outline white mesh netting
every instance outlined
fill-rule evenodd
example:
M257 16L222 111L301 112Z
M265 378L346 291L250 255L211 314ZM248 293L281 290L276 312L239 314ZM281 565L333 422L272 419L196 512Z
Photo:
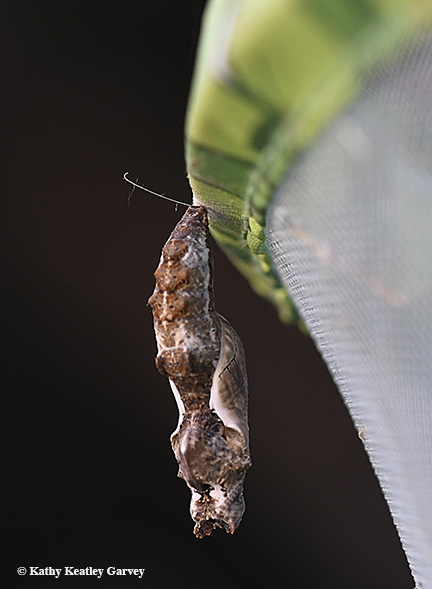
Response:
M362 431L366 447L389 504L418 587L432 588L432 36L423 33L397 57L382 64L364 78L361 92L355 103L334 121L313 148L298 160L275 195L267 220L267 242L279 273L298 307L340 390L358 429Z

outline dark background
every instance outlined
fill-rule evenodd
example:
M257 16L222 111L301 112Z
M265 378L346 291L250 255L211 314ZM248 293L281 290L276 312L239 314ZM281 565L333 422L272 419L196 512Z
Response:
M203 541L193 538L189 512L189 491L177 475L168 437L177 424L177 410L167 382L154 368L155 346L150 309L146 306L161 248L181 214L171 204L143 193L135 193L130 209L127 205L128 186L121 178L126 169L148 187L189 202L183 155L183 123L203 2L154 1L92 2L5 2L2 8L2 197L3 335L3 395L9 406L4 426L8 483L4 500L9 580L4 587L199 587L214 589L248 586L407 589L414 585L386 505L350 418L310 338L278 322L274 309L258 298L219 252L215 251L217 309L230 319L244 342L249 370L252 467L246 481L247 510L242 525L232 538L219 531ZM88 578L17 577L17 566L145 567L144 579Z

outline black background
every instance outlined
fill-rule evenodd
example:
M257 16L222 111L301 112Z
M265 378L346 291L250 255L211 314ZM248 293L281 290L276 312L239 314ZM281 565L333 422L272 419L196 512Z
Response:
M248 586L254 587L411 588L413 583L386 505L351 421L324 365L309 338L278 322L274 309L258 298L219 252L215 251L217 310L229 318L245 343L249 371L252 466L246 481L247 510L242 525L232 538L219 531L204 540L194 539L189 512L189 491L177 475L168 437L177 423L177 411L167 381L157 373L153 360L156 352L150 309L146 306L161 248L182 213L166 202L139 192L127 207L128 186L121 178L126 169L148 187L190 202L183 156L183 123L203 2L154 1L92 2L5 2L2 8L2 195L3 335L3 393L9 407L4 428L8 481L4 502L9 580L3 587L201 587L213 589ZM145 567L144 578L75 578L17 577L17 566Z

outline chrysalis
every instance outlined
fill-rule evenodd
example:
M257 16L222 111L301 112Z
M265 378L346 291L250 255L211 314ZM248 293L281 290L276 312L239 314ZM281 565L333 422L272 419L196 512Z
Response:
M236 333L227 320L216 312L214 305L212 260L206 208L191 205L177 225L163 248L160 263L155 273L157 287L149 300L153 313L158 352L156 363L158 370L168 377L179 409L179 423L171 438L172 447L179 466L178 476L184 479L192 492L190 512L195 523L194 532L199 539L210 534L214 528L222 528L232 534L240 524L245 508L243 485L247 469L251 466L247 414L247 380L243 347Z

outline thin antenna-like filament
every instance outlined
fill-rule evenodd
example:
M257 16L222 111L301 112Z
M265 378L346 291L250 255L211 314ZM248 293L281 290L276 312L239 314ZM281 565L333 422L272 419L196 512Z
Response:
M129 172L125 172L123 178L129 183L133 186L133 188L130 193L128 197L128 203L130 203L130 200L135 188L138 188L158 197L172 202L178 205L186 206L187 207L191 206L191 204L176 200L166 196L164 194L160 194L145 187L137 183L138 178L134 183L128 176Z

